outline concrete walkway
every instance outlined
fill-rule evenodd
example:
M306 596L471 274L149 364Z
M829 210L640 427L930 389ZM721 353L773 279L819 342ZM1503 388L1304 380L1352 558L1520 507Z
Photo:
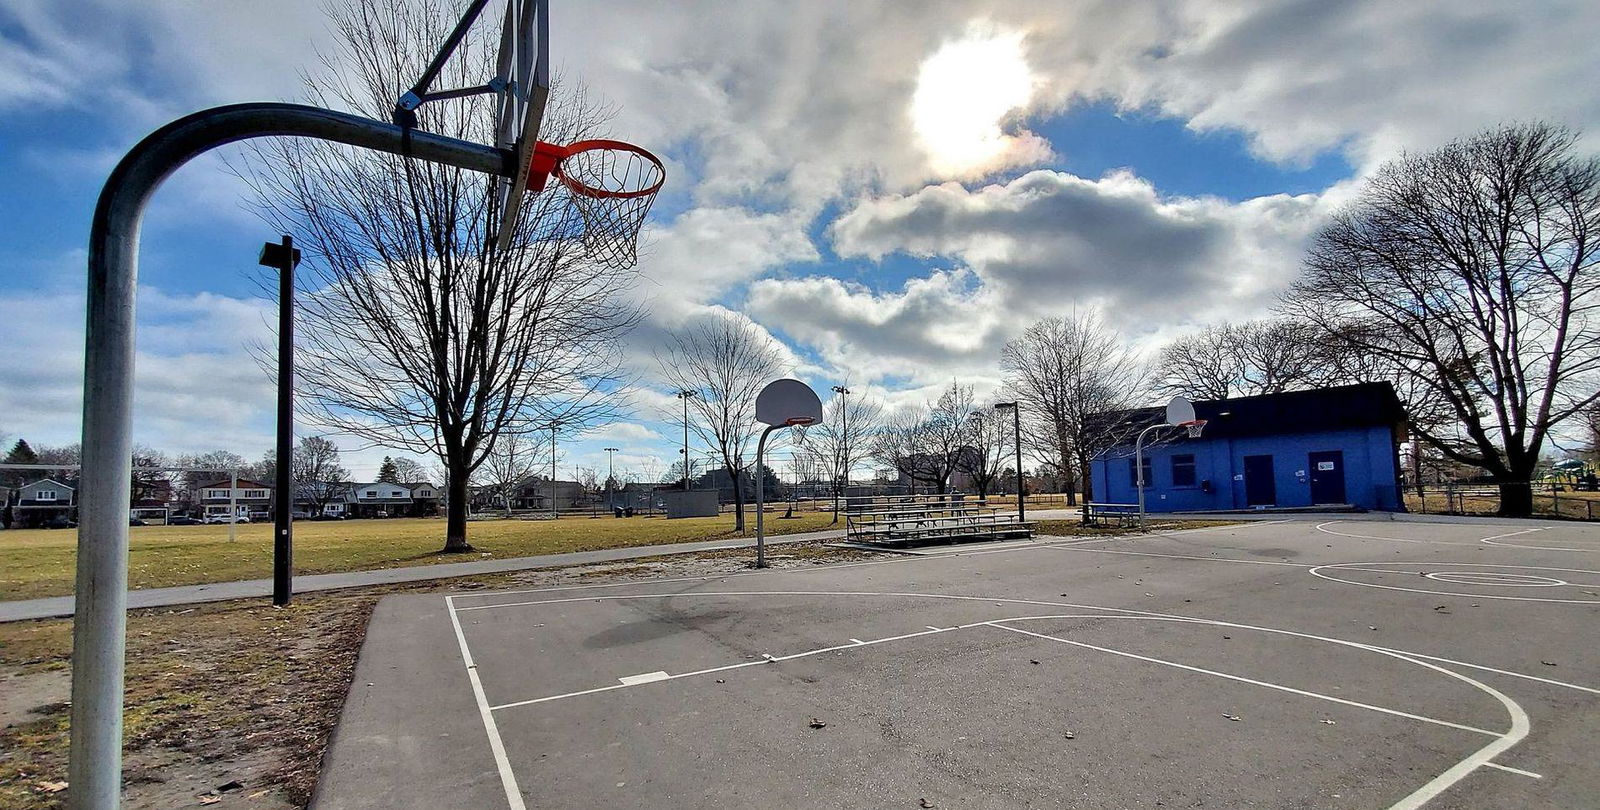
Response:
M737 539L680 543L453 563L298 576L294 580L294 592L302 593L547 568L554 568L668 555L754 547L754 538ZM248 598L269 598L273 589L271 579L249 580L159 588L135 589L128 593L128 607L132 609L170 606ZM74 599L71 595L35 599L0 602L0 622L72 616L74 612ZM844 537L844 530L840 529L768 537L768 545Z

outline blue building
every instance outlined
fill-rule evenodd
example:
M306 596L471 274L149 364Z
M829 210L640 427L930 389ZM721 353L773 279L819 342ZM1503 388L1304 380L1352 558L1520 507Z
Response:
M1369 383L1321 389L1194 403L1197 418L1208 420L1201 438L1189 439L1181 428L1158 429L1147 436L1144 452L1146 508L1153 512L1226 510L1347 505L1376 510L1401 511L1398 447L1405 438L1405 411L1389 383ZM1096 415L1100 425L1125 440L1094 458L1090 470L1097 502L1136 503L1133 439L1141 429L1164 420L1164 408L1147 408Z

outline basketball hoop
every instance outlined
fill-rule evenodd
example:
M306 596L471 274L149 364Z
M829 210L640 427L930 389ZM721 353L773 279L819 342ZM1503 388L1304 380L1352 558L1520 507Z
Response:
M637 259L637 237L655 197L666 179L662 160L641 147L615 140L593 139L565 145L537 142L530 163L528 190L542 192L552 174L572 193L573 201L584 223L582 242L592 258L609 265L624 267L633 265Z
M1207 423L1206 419L1196 419L1179 423L1174 426L1184 428L1187 432L1187 437L1193 439L1200 438Z

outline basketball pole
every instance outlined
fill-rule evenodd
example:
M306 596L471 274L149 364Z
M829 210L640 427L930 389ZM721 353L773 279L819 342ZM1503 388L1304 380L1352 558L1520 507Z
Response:
M123 157L102 188L92 222L88 257L81 485L73 634L69 776L71 806L84 810L115 810L120 801L126 636L128 527L126 511L130 502L137 268L140 228L148 200L171 173L197 156L229 143L265 136L307 137L421 159L495 175L515 175L513 151L456 139L316 107L281 103L249 103L214 108L185 116L153 132Z

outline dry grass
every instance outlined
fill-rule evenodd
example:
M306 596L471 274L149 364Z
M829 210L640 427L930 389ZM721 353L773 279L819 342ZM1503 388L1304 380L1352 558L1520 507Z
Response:
M660 517L610 518L569 517L558 520L483 520L470 522L468 536L476 551L470 554L442 554L444 523L441 519L362 520L296 523L294 533L296 573L312 574L698 541L737 537L732 514L715 517L668 520ZM131 527L129 587L149 588L269 577L272 556L270 524L239 525L237 542L227 540L227 525ZM73 588L76 532L69 530L0 530L0 601L70 594ZM781 512L768 514L766 529L770 536L830 528L832 514L805 512L784 520Z

